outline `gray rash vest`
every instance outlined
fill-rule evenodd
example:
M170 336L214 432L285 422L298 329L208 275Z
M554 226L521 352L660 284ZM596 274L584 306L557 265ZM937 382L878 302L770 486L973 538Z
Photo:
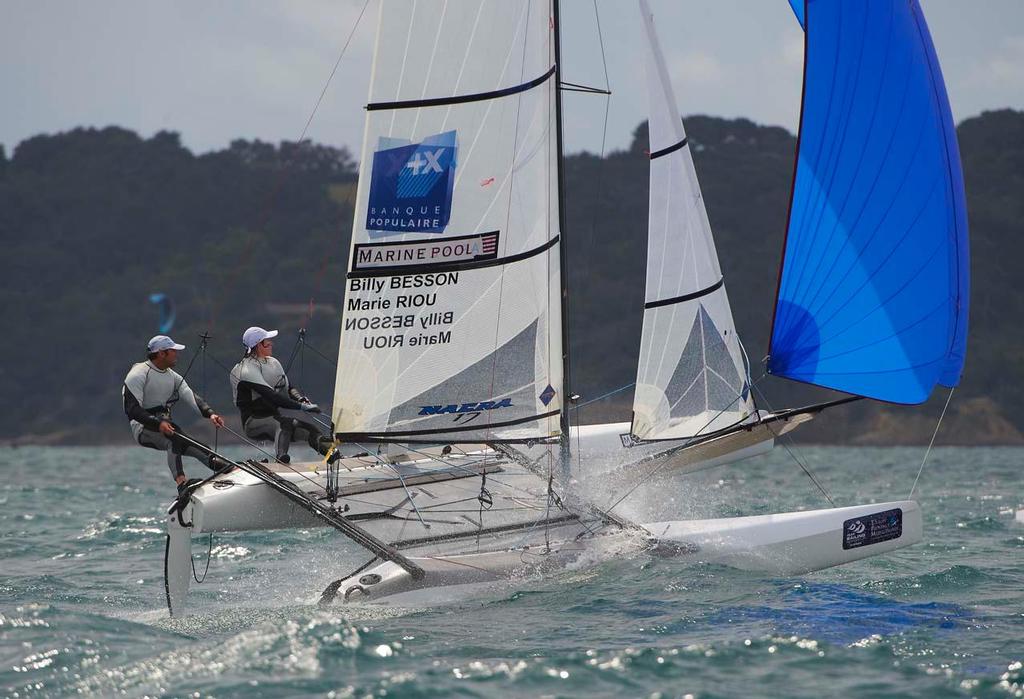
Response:
M193 391L182 376L171 369L161 370L149 361L134 364L125 378L122 393L129 392L141 408L151 414L165 412L169 415L172 407L181 400L203 417L208 417L214 413ZM144 427L143 423L136 419L130 419L130 427L136 442ZM152 429L158 429L152 425L144 425Z
M291 387L282 365L275 357L256 358L248 355L232 368L230 375L231 386L235 404L240 410L243 424L251 417L261 418L275 415L278 408L301 409L303 396L297 389Z

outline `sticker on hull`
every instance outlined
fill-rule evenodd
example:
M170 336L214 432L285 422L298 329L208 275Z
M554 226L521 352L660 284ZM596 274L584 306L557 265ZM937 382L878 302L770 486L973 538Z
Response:
M846 520L843 524L843 549L846 550L896 539L902 535L902 512L900 508L888 510Z

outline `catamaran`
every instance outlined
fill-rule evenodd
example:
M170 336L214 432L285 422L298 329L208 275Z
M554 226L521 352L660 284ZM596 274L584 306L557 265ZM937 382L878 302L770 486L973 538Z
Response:
M791 574L817 570L912 545L922 538L921 508L912 500L745 517L682 521L631 521L618 502L599 502L582 486L599 480L626 494L643 480L744 459L771 448L776 438L836 403L862 398L920 404L937 387L957 384L967 347L968 247L963 185L954 126L932 42L917 0L858 3L812 0L795 8L806 33L804 88L794 180L766 372L847 393L847 399L776 413L757 409L747 358L737 334L688 143L647 2L640 0L649 102L650 186L646 291L632 422L573 426L566 275L571 239L563 217L561 89L559 2L391 0L381 3L361 158L330 428L344 457L302 464L239 462L237 470L208 479L169 512L164 584L172 616L184 613L191 574L191 537L200 533L331 525L369 554L366 564L326 586L321 601L399 604L459 597L482 585L647 547L739 567Z

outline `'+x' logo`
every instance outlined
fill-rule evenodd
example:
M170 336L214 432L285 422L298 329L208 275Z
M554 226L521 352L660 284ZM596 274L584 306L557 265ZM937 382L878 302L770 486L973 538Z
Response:
M406 167L411 169L413 175L426 174L433 172L442 173L442 169L439 163L439 159L445 149L441 148L434 151L416 151L414 157L407 162Z

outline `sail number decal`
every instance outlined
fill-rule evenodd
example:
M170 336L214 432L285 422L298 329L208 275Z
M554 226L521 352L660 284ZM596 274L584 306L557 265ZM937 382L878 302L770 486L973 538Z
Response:
M352 271L412 266L420 267L455 263L484 261L496 259L498 250L499 231L493 231L474 235L448 238L441 240L421 240L396 242L355 244L352 258Z
M399 232L443 233L449 222L455 177L456 159L456 130L429 136L417 144L405 139L381 137L373 155L366 223L366 230L385 232Z
M902 534L902 512L900 508L888 510L846 520L843 524L843 549L846 550L899 538Z

